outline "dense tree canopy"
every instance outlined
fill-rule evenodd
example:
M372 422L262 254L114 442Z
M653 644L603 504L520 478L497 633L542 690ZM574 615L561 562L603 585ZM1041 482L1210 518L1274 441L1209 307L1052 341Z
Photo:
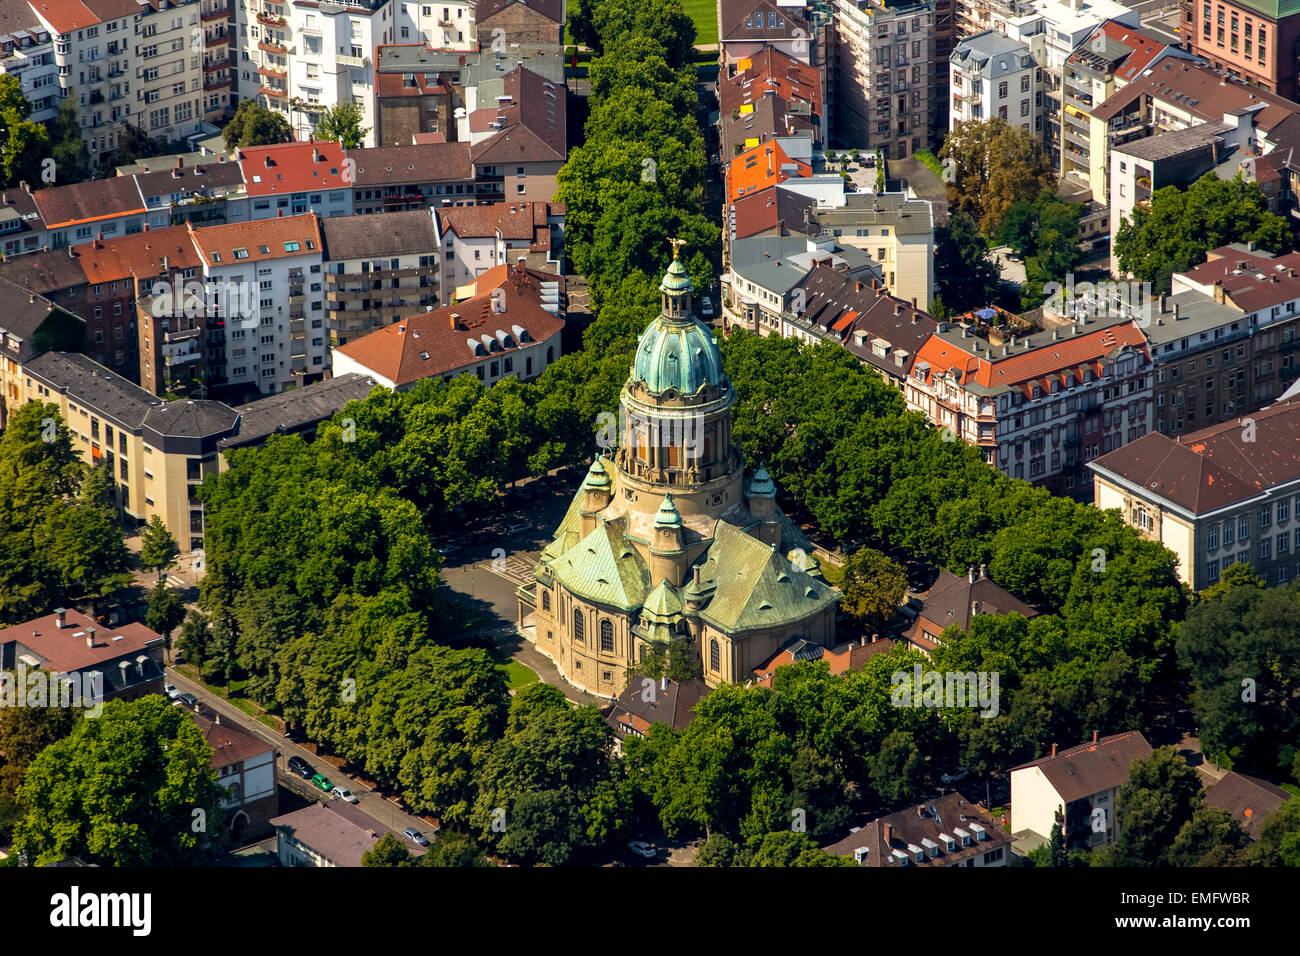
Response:
M971 214L984 234L992 235L1016 201L1035 199L1045 189L1055 189L1055 173L1039 139L1031 132L997 117L986 120L963 122L948 134L938 154L944 164L950 203L955 210Z
M221 132L229 151L241 147L249 147L293 142L294 137L292 129L284 115L259 105L255 100L246 99L240 101L233 116Z

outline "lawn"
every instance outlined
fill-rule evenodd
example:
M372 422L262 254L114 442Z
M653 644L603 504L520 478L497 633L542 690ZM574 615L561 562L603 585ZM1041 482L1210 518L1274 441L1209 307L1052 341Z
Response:
M509 689L513 690L539 681L537 674L524 665L514 660L501 650L493 648L489 652L495 663L496 669L504 674Z
M717 0L682 0L683 9L691 17L695 24L697 33L696 40L696 45L706 45L718 43L716 4ZM564 41L567 46L575 43L566 22L564 37Z

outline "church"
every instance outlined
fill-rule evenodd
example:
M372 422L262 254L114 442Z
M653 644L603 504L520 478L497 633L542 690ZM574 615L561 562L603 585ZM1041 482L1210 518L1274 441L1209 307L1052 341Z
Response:
M832 647L840 592L826 582L802 532L777 506L775 484L763 467L747 472L741 451L732 441L731 411L736 399L713 334L693 313L691 279L678 258L675 242L674 257L661 284L661 313L640 336L632 371L622 391L619 445L612 456L597 456L527 584L517 590L520 629L574 686L599 697L613 698L626 688L628 667L676 640L689 640L708 686L751 679L755 668L794 639Z

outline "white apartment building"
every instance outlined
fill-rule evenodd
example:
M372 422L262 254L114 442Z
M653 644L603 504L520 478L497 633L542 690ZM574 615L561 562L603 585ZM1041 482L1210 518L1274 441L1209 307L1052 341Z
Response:
M989 30L957 42L950 59L950 84L951 96L949 128L955 128L959 123L1000 117L1013 126L1019 126L1033 133L1042 134L1042 95L1038 77L1040 71L1027 44L1009 38L995 31Z
M30 121L44 122L54 118L59 101L58 86L58 72L51 33L38 19L25 0L1 0L0 5L0 73L12 75L19 79L23 93L32 106Z
M199 25L199 0L86 0L75 4L30 3L39 23L53 35L59 97L76 95L83 136L95 166L115 145L127 122L142 128L154 139L171 143L200 131L202 86L203 33Z
M268 0L248 0L236 5L236 33L239 50L239 96L256 99L260 104L283 114L300 140L309 137L324 110L345 102L355 102L363 108L363 126L371 130L364 145L373 145L375 121L373 96L375 48L395 41L397 4L388 0L359 0L355 3L321 2L272 2Z
M190 235L202 261L211 314L225 314L224 335L209 336L209 378L213 384L250 385L267 394L319 379L327 370L328 343L323 304L323 248L319 220L313 213L191 230ZM212 289L241 289L251 315L235 315L212 294Z
M407 0L397 5L397 19L398 37L392 42L401 43L423 42L439 50L473 51L478 50L474 27L475 3L461 0L432 3ZM492 37L485 37L484 48L491 47Z

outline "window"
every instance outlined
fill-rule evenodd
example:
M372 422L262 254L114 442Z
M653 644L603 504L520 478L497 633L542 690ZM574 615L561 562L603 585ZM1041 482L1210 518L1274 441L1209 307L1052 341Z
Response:
M1271 539L1264 537L1259 541L1259 556L1261 560L1268 560L1271 556L1271 547L1272 543Z
M551 607L550 595L549 592L542 592L542 609L545 611L550 611Z
M1268 528L1271 524L1272 505L1267 504L1262 506L1260 512L1260 528Z
M575 641L581 642L585 642L584 635L584 623L581 611L580 609L575 608L573 612L573 637Z
M610 652L614 651L614 644L612 624L609 620L602 620L600 624L600 650Z
M1238 539L1243 542L1247 540L1249 536L1248 518L1242 516L1238 522Z
M1285 532L1277 535L1275 539L1275 546L1276 554L1279 558L1284 555L1288 554L1290 549L1290 535Z
M1207 562L1207 577L1210 583L1216 582L1219 577L1219 563L1218 559L1213 559Z
M712 639L710 645L710 669L715 672L720 670L720 647L719 643L716 639Z
M1207 545L1208 549L1213 550L1217 549L1219 545L1219 532L1217 527L1210 527L1207 537Z

